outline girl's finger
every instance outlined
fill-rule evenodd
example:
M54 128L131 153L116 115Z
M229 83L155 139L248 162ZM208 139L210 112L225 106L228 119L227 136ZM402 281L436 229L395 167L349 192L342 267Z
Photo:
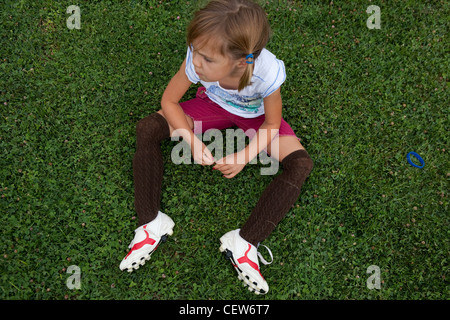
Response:
M230 179L234 177L236 175L234 173L230 173L230 174L223 175L223 177Z
M232 173L232 167L229 166L229 165L226 165L222 166L219 170L223 173L227 173L228 175L231 171Z
M224 173L222 174L229 175L233 173L233 171L231 170L225 170L221 172Z
M214 160L211 154L209 154L206 152L204 152L203 155L203 163L207 164L205 165L210 165L214 163Z

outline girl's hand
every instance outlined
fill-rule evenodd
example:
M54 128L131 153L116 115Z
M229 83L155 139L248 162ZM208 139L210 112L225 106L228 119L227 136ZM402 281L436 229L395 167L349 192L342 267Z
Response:
M203 166L208 165L213 165L215 161L210 151L202 141L197 138L194 139L196 139L191 147L191 152L195 162Z
M224 175L224 177L230 179L237 175L241 170L245 167L246 163L243 158L241 154L235 153L227 156L217 161L216 160L216 164L213 168L214 170L218 170L222 172Z

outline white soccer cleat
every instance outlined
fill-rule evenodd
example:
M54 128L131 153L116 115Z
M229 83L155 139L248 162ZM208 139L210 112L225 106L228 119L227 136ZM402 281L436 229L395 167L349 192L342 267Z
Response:
M238 278L244 282L244 286L248 286L248 289L256 294L266 294L269 289L268 285L261 273L259 267L258 256L264 265L272 263L273 257L269 249L266 247L269 252L272 259L270 263L263 259L260 253L257 252L257 248L242 238L239 234L240 228L227 233L220 238L221 245L219 250L224 253L226 258L230 260L238 274Z
M162 212L158 212L157 218L146 224L141 226L135 230L135 236L128 248L131 249L121 262L119 266L121 270L126 270L130 272L137 269L150 259L151 255L157 248L161 242L165 242L168 236L173 234L173 228L175 224L171 218Z

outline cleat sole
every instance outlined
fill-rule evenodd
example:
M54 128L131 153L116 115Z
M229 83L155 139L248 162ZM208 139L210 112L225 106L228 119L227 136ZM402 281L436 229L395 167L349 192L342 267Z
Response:
M266 294L266 291L259 287L256 281L251 281L249 276L243 273L241 269L237 266L237 264L234 260L232 251L230 251L222 242L220 248L219 246L219 251L223 253L225 258L231 262L238 275L238 279L241 280L244 287L248 287L248 290L258 295L262 294Z
M126 268L126 270L130 273L134 271L139 269L139 267L145 265L146 261L148 261L151 259L151 255L154 253L161 243L164 243L168 240L168 236L173 234L173 229L170 229L165 235L161 236L160 240L153 250L147 254L148 255L142 257L137 261L133 262L130 267Z

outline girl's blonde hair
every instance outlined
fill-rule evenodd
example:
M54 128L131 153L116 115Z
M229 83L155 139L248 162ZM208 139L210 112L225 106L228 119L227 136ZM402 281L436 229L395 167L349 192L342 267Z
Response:
M270 37L271 31L265 12L258 4L249 0L212 0L202 9L196 12L194 17L188 27L187 34L187 43L190 47L195 39L206 36L207 40L203 41L203 45L208 41L214 40L221 44L218 48L220 54L226 55L235 60L243 58L252 53L254 62L266 45ZM254 64L247 64L244 74L240 79L238 89L239 91L251 83L254 65ZM201 48L196 47L197 50Z

